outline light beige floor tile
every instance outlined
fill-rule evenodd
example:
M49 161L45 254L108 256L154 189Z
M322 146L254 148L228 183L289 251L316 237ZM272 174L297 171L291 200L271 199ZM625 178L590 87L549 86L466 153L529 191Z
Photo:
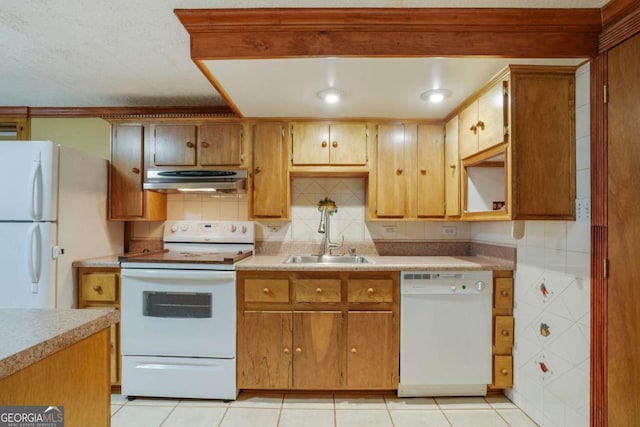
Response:
M229 407L219 427L276 427L279 419L280 409L262 408L237 408Z
M111 419L111 427L159 427L161 424L174 408L166 406L132 406L124 405Z
M111 416L112 416L119 410L124 406L122 405L116 405L112 404L110 410Z
M334 399L332 393L288 393L284 395L283 408L294 409L334 409Z
M392 427L393 425L388 411L380 409L336 409L336 427Z
M283 409L281 412L278 427L335 427L335 417L333 409Z
M218 426L224 415L227 409L225 408L199 407L177 407L170 414L162 425L162 427L183 427L187 426L192 427L209 427Z
M517 406L512 402L504 395L489 395L484 398L494 409L517 409Z
M120 394L111 394L111 404L120 405L126 404L128 401L126 397Z
M499 416L495 410L491 409L489 410L447 410L443 411L445 415L453 427L509 427L509 425Z
M390 413L395 427L450 427L449 423L443 414L440 410L404 410L391 410Z
M281 408L284 395L283 393L257 392L244 392L239 395L237 400L230 403L230 407L263 408Z
M337 409L387 409L383 395L351 394L334 394L335 408Z
M134 400L128 401L127 406L167 406L174 407L178 405L180 399L156 398L135 398Z
M538 425L533 421L519 409L497 409L498 414L507 421L508 425L512 427L537 427Z
M385 396L386 403L389 410L408 410L423 409L438 410L439 408L434 399L426 397L413 397L415 398L405 397Z
M220 400L198 399L183 399L185 400L180 400L177 406L180 407L208 407L227 408L231 403Z
M480 397L436 397L435 399L440 408L444 410L447 409L491 409L491 406L486 402L484 398Z

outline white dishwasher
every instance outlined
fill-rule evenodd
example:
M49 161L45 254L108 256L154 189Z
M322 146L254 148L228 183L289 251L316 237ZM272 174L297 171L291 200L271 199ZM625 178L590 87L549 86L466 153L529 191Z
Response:
M485 271L450 271L428 272L401 272L400 329L400 382L397 396L485 396L488 383L492 384L492 273Z

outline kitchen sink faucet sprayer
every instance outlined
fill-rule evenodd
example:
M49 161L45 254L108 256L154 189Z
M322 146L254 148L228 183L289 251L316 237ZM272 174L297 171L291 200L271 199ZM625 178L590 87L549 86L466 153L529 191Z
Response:
M330 255L331 249L341 248L344 242L344 237L343 235L341 243L332 243L330 237L330 216L337 212L337 206L334 201L326 197L318 203L318 209L321 213L320 224L319 222L318 233L323 234L322 249L322 253L319 255Z

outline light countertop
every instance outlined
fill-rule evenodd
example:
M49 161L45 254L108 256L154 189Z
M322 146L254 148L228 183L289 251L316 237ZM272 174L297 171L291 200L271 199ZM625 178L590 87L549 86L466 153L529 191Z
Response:
M0 380L80 341L89 336L111 326L120 321L120 312L114 309L0 309Z

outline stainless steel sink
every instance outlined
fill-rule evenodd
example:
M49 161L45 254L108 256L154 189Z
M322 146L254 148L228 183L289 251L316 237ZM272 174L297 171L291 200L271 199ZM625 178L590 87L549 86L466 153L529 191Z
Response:
M291 255L283 262L286 264L372 264L375 262L366 256L356 255Z

